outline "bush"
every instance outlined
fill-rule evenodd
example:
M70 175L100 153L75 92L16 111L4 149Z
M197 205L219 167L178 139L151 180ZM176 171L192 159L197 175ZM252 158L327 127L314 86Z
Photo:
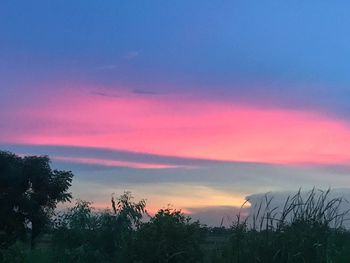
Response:
M82 201L78 201L77 204L66 213L56 219L53 235L53 245L55 249L56 262L127 262L129 258L130 247L136 226L140 225L140 221L144 212L145 203L144 199L137 203L133 202L131 194L127 192L118 198L117 205L112 197L113 211L108 210L97 213L91 207L89 202Z
M190 218L185 216L181 211L169 209L160 209L155 216L151 218L149 222L141 224L141 225L137 232L134 245L135 259L138 262L145 262L149 263L154 262L199 262L202 258L202 253L200 247L201 243L203 242L205 233L198 221L194 222L190 222Z

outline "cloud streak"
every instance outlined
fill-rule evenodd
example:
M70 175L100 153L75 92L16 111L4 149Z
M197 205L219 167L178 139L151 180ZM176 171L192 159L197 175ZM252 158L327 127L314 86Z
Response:
M225 161L197 158L190 158L174 156L160 155L148 153L136 152L121 150L104 148L88 147L67 146L53 145L41 145L19 144L0 144L0 148L6 149L10 151L41 155L44 154L51 156L63 156L67 158L67 162L70 159L97 159L114 161L118 162L118 161L129 163L159 164L177 167L213 166L222 165L238 162Z
M320 164L347 164L350 159L350 127L348 123L337 119L333 119L314 112L279 109L265 109L257 108L252 105L243 105L226 102L219 102L197 99L193 96L170 95L159 97L145 96L124 92L121 97L94 96L89 92L83 92L72 89L60 94L53 93L46 99L27 107L19 107L5 113L5 119L17 120L11 122L0 131L0 142L44 145L48 144L72 146L105 148L162 155L230 161L287 164L315 163Z
M137 169L161 169L180 168L180 167L184 168L186 167L175 165L164 164L150 163L146 163L134 162L122 161L105 159L95 158L73 157L57 156L53 156L52 158L53 160L62 161L70 163L75 163L93 165L98 165L110 167L125 167Z

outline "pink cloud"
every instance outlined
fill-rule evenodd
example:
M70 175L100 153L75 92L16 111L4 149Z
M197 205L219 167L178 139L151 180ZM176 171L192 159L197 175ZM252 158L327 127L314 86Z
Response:
M11 130L0 131L0 141L9 143L47 144L101 147L159 154L236 161L279 163L347 163L350 159L350 126L346 122L328 117L316 112L309 112L281 109L263 109L248 105L241 105L225 102L195 99L195 96L166 95L162 96L144 96L123 91L114 92L112 96L99 96L84 89L67 89L62 92L52 92L44 98L24 107L19 106L7 114L7 119L11 121ZM94 91L99 87L92 87Z
M161 164L153 163L133 162L118 160L101 159L97 158L76 157L54 156L50 159L61 161L76 163L91 164L107 166L112 167L123 167L139 169L162 169L177 168L181 168L179 167L185 168L186 166L175 165Z

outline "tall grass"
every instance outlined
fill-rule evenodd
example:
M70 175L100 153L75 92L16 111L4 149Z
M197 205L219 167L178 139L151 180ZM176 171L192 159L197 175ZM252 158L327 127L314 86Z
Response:
M340 262L345 256L350 263L349 245L350 243L349 232L344 229L343 224L348 218L349 210L341 211L341 205L347 201L340 197L330 198L330 189L325 191L313 189L311 191L304 193L300 190L295 194L287 197L282 207L273 206L273 196L267 194L250 208L251 212L250 217L242 218L240 213L231 228L231 234L230 243L215 260L217 262L284 262L289 263L310 262Z

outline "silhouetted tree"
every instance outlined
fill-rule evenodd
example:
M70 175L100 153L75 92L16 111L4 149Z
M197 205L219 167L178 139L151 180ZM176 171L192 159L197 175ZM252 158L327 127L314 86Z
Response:
M69 171L52 170L50 166L50 159L46 156L34 156L20 157L8 152L0 152L0 187L1 191L0 200L1 212L0 227L0 231L6 235L1 245L9 244L21 236L23 236L24 231L29 227L31 234L31 243L32 247L36 238L48 221L54 210L58 202L69 201L72 196L67 191L71 185L73 174Z
M21 158L9 152L0 152L0 247L6 247L11 244L16 240L24 236L25 232L25 217L22 208L24 201L24 194L27 189L27 183L23 171L23 163Z

